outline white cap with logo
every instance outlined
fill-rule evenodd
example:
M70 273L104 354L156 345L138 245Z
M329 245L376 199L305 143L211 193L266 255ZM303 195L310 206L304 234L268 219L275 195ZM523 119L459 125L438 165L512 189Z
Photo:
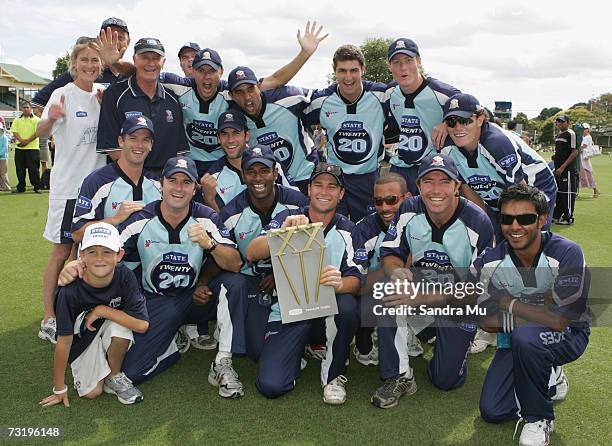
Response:
M115 227L105 222L98 222L88 226L85 230L80 249L83 250L92 246L103 246L108 248L115 252L119 252L122 246L119 233Z

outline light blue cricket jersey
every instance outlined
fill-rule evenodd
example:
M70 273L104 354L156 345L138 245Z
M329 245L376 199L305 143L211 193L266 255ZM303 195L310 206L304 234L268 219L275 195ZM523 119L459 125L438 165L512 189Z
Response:
M163 218L160 209L161 200L149 204L142 210L129 217L119 228L125 252L123 262L131 269L140 274L141 284L144 291L165 296L179 296L191 290L196 284L204 259L204 251L200 246L189 239L188 228L191 224L202 223L208 233L217 243L232 247L237 247L229 238L229 232L222 224L217 214L211 208L191 201L189 215L174 229Z
M227 82L223 80L219 83L216 95L207 102L198 95L195 80L191 78L185 78L169 73L163 73L161 79L165 86L176 93L182 107L183 117L183 123L190 150L189 157L196 161L209 162L215 161L222 157L224 153L217 139L217 124L220 115L229 109L229 104L231 100L227 86Z
M247 121L247 125L251 135L249 145L253 147L258 144L268 145L274 152L276 158L284 167L294 182L309 180L317 159L317 154L312 140L305 129L302 120L302 111L310 101L311 91L295 87L282 87L263 92L261 97L262 101L262 108L258 116L251 117L245 114Z
M392 157L390 163L395 166L404 168L420 164L421 160L427 156L432 154L437 150L431 138L433 128L443 122L443 106L449 97L460 92L459 90L434 78L425 78L420 87L413 94L404 94L399 86L392 83L387 91L387 100L388 108L399 131L399 141L397 155Z
M384 154L384 131L386 114L385 107L385 92L387 88L385 84L363 81L363 93L354 103L348 103L339 95L337 83L333 84L325 89L314 92L312 96L311 104L305 109L306 121L309 125L320 123L327 133L327 156L329 161L342 167L345 174L365 174L377 171L381 160Z
M473 153L453 145L444 148L443 152L449 155L454 160L462 181L481 197L492 211L498 212L498 200L503 190L509 186L519 183L524 180L528 185L535 186L545 194L549 203L558 191L554 175L542 157L536 152L517 135L512 132L505 131L496 124L488 122L483 125L478 146Z
M236 243L241 255L243 259L243 264L241 269L241 273L248 275L254 276L253 263L246 261L246 251L250 243L255 237L259 236L262 230L270 221L277 214L287 209L296 209L307 204L308 200L301 192L278 185L276 187L275 200L268 213L264 215L252 204L249 195L248 190L244 190L225 206L221 210L220 216L222 221L229 231L230 238Z
M390 225L380 249L381 258L390 255L399 257L405 261L411 254L412 265L419 268L415 276L418 281L420 274L424 280L446 282L455 280L456 269L463 269L463 276L475 259L485 248L493 246L494 234L492 225L488 216L478 207L464 198L459 198L459 205L450 220L441 229L432 223L427 214L421 196L407 199L402 204L395 219Z
M115 162L95 170L84 179L79 191L79 196L76 202L72 224L71 233L77 230L90 221L99 221L115 215L123 201L141 201L145 204L161 199L161 185L154 174L144 171L138 184L134 184Z

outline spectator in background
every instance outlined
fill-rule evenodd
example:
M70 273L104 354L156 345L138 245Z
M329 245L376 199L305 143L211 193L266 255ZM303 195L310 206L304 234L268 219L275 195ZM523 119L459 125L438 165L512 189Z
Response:
M10 183L8 176L8 162L9 140L6 134L4 123L3 119L0 123L0 191L11 191Z
M593 198L597 198L601 193L597 187L593 172L593 168L590 159L585 157L584 150L590 149L593 145L590 126L587 122L582 124L584 130L582 143L580 148L581 162L581 168L579 174L579 188L593 188Z
M325 131L320 124L315 124L313 132L313 141L316 148L319 154L319 159L321 160L325 159L324 154L324 148L326 144L327 140Z
M46 170L50 168L49 143L48 145L49 138L46 136L39 136L39 157L41 172L40 170L41 185L41 189L49 189L43 183L42 179ZM43 108L40 107L34 106L33 109L34 114L41 119Z
M521 134L516 131L517 123L516 121L509 121L507 124L507 130L517 135L517 136L521 136Z
M18 143L15 149L15 164L18 183L15 193L25 193L26 169L28 173L30 182L34 188L34 192L41 193L39 190L39 140L36 134L36 129L40 118L34 115L29 101L22 104L22 115L14 120L11 130Z
M554 172L558 187L558 193L556 199L556 204L553 215L553 222L562 225L571 225L574 221L573 215L576 195L578 187L578 172L575 161L578 154L576 143L576 134L570 127L570 121L568 115L562 114L555 119L555 124L560 132L555 139L555 153L553 157L555 171Z

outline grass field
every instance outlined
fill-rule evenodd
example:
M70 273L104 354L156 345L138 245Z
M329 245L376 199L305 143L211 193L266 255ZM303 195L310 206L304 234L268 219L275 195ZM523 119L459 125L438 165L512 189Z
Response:
M494 349L469 357L469 374L466 386L450 393L433 389L426 376L425 359L432 357L429 345L424 358L412 360L419 389L414 396L405 398L397 408L386 411L374 408L369 402L370 395L380 384L376 368L363 368L352 358L348 373L348 402L342 407L325 406L318 378L319 363L311 359L293 392L277 400L267 400L259 395L254 386L256 366L247 359L235 359L234 364L245 386L246 396L238 400L223 400L205 379L214 353L191 350L170 370L140 387L146 397L144 402L132 407L120 405L114 396L105 395L94 401L78 400L70 385L71 407L39 408L38 401L51 393L53 347L36 336L42 314L41 275L51 247L41 236L45 222L48 196L29 192L24 195L0 194L0 290L0 396L0 426L32 426L61 427L64 432L63 442L72 445L140 444L145 445L170 444L284 444L289 445L346 444L475 445L512 444L514 424L490 425L479 419L478 404L481 384ZM570 388L568 399L556 405L556 431L550 439L554 445L612 445L612 362L610 352L612 328L593 328L589 348L580 359L566 367ZM577 201L576 224L571 227L554 227L556 231L580 243L590 266L611 266L612 234L612 157L602 156L593 160L602 195L597 199L588 198L592 191L584 191ZM2 440L2 444L31 444L34 440ZM16 183L11 165L12 184Z

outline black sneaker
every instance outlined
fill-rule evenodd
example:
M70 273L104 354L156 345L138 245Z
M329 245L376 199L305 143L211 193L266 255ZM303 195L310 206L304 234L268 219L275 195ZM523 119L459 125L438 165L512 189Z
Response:
M378 388L371 398L371 403L377 407L385 409L392 408L398 405L400 398L404 395L413 395L417 390L417 386L414 377L408 378L404 375L399 375L399 376L385 380L382 386Z

